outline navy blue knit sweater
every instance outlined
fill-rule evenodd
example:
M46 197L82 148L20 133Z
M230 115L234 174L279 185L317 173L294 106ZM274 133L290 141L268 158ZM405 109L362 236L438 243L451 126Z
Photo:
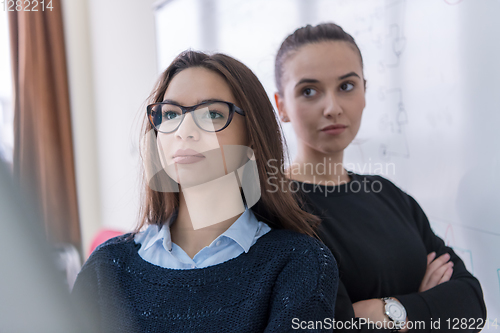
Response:
M293 329L299 326L306 327L306 322L333 319L338 282L338 269L334 258L329 249L314 238L287 230L272 230L261 238L250 248L249 252L220 264L204 268L181 270L163 268L149 263L142 259L137 252L140 246L128 235L113 238L97 248L86 262L77 278L72 295L79 306L97 321L101 332L279 332L298 331ZM317 330L308 328L307 332L327 332L332 330L316 324Z

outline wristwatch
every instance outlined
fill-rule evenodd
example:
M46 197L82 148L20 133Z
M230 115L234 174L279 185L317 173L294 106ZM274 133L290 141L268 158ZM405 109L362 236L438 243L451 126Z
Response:
M381 298L385 303L385 313L394 324L394 328L390 332L396 332L403 328L406 323L406 319L407 315L404 306L398 301L394 299L387 297Z

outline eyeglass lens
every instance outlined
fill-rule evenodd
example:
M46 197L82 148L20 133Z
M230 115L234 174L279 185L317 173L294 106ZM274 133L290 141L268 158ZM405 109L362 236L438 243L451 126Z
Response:
M212 132L222 129L228 122L230 111L229 105L224 103L215 102L215 103L201 105L199 108L191 112L195 122L201 129ZM182 109L178 106L170 104L157 104L152 107L150 115L152 122L157 130L161 132L172 132L176 130L186 114L182 115Z

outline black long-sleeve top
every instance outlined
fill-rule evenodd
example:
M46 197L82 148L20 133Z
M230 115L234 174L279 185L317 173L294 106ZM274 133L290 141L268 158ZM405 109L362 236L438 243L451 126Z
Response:
M358 301L384 297L395 297L402 303L407 312L408 320L413 322L424 321L424 329L415 329L410 332L431 332L431 321L440 321L441 331L466 332L477 331L486 318L486 310L481 287L478 280L468 272L462 260L432 231L426 216L415 200L388 180L379 176L369 176L350 173L351 179L349 183L336 186L324 186L315 184L296 182L305 200L305 208L323 219L317 232L321 239L332 251L336 258L340 269L340 281L335 312L336 321L349 322L355 320L352 304ZM424 292L417 292L425 274L427 265L427 253L436 252L436 258L445 253L449 253L454 264L452 276L450 280ZM458 319L467 318L467 330L448 329L447 319L450 319L451 329ZM367 332L374 329L363 324L359 332ZM344 329L340 331L357 331Z

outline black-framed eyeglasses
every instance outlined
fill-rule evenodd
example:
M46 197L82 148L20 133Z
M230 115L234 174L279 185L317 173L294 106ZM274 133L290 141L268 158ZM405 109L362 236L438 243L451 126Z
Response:
M151 104L147 106L147 112L148 118L151 124L158 132L165 133L171 133L177 130L184 119L186 113L191 112L195 123L201 129L208 132L217 132L226 128L230 123L235 112L245 117L244 111L232 103L219 100L209 100L193 106L183 106L171 101L167 101Z

